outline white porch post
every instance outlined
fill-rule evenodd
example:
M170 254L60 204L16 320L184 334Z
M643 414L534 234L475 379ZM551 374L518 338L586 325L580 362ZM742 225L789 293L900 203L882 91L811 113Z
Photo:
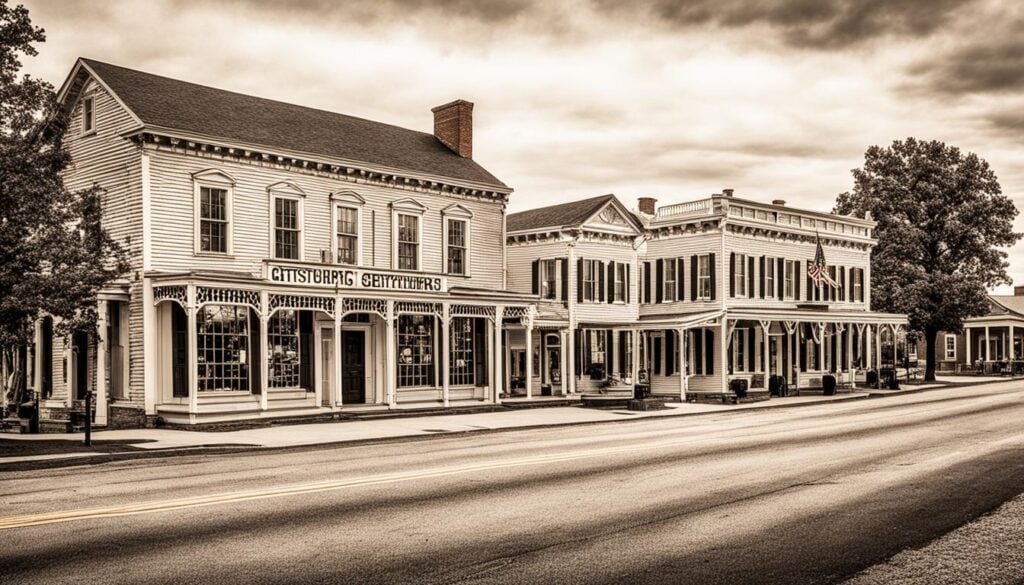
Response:
M500 404L501 400L500 396L504 388L503 346L502 341L504 306L498 304L495 309L493 352L493 375L492 377L494 390L493 399L494 404Z
M570 319L570 327L567 333L566 342L563 346L563 354L565 354L569 368L563 371L563 384L566 389L566 394L576 392L575 365L576 363L575 330Z
M385 334L386 340L385 385L385 390L387 402L390 408L395 408L397 404L396 390L397 386L396 376L397 370L395 324L396 326L395 303L393 299L386 302L386 330Z
M882 356L881 352L882 350L881 335L882 325L880 324L875 327L875 348L876 368L880 371L882 364ZM878 376L879 383L879 387L881 387L881 375Z
M845 367L850 379L851 385L854 379L853 370L853 340L855 325L851 323L846 325L846 360Z
M187 287L187 315L188 363L188 370L187 377L188 385L189 407L190 418L194 419L194 415L198 412L198 399L197 376L198 365L197 320L196 286L190 283Z
M95 408L96 412L95 425L106 425L108 416L107 403L106 364L107 322L108 302L104 300L97 300L97 325L95 378L96 397Z
M639 371L640 345L640 332L637 330L631 330L630 337L630 377L631 381L634 386L639 383L638 377Z
M329 403L335 405L335 409L343 407L342 381L343 371L342 360L343 356L342 339L342 333L343 305L342 298L339 294L335 300L334 331L334 342L333 346L334 354L334 377L335 381L333 391L334 395Z
M770 337L769 335L770 321L761 321L762 333L762 347L763 371L764 389L767 390L768 388L770 372Z
M1015 333L1014 329L1015 329L1014 325L1010 324L1008 329L1009 333L1009 342L1008 356L1011 361L1018 359L1015 352L1015 339L1014 337Z
M34 381L34 391L38 393L41 402L43 398L41 394L43 389L42 386L43 375L42 368L43 361L42 352L42 319L36 319L34 323L34 345L35 349L33 357ZM52 347L48 349L52 352Z
M443 407L448 407L450 404L450 361L449 357L450 349L450 304L446 302L442 304L442 312L441 333L442 337L441 344L442 349L440 358L441 360L441 374L442 378L441 382Z
M560 379L561 391L563 396L569 396L569 391L568 381L570 376L569 369L570 364L567 349L569 341L568 329L559 330L560 338L560 361L561 375Z
M874 357L873 344L874 330L875 326L869 324L865 326L864 332L867 334L864 335L865 355L864 354L865 362L865 368L868 369L877 368L877 364L874 363Z
M525 373L526 377L525 384L526 395L527 399L532 399L533 395L533 318L528 316L526 325L525 334L526 355L525 360Z
M719 354L715 359L718 363L716 370L721 374L721 392L723 395L729 393L728 380L727 357L729 341L728 327L727 325L728 319L723 315L721 318L719 341Z
M826 362L826 354L825 350L826 340L826 329L827 325L824 323L818 323L819 330L818 349L818 364L821 371L829 371Z
M687 399L688 383L688 364L686 359L687 353L687 331L684 327L677 330L678 342L678 366L680 374L680 400L685 403Z
M969 328L965 328L965 365L970 365L972 362L972 354L971 347L972 343L971 328L967 327Z
M985 333L985 342L984 347L985 359L986 363L991 361L990 336L990 327L986 325L984 329Z
M260 410L265 412L268 408L269 370L269 354L268 331L270 315L269 314L269 293L266 291L261 291L260 296L260 339L258 340L260 345L260 362L258 366L260 370Z

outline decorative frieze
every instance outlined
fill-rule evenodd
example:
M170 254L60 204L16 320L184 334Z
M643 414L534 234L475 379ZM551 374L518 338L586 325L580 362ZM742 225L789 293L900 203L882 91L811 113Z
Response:
M270 314L279 309L314 310L319 310L329 315L333 316L335 311L336 302L335 297L307 295L293 295L271 294L268 301Z
M165 300L170 300L178 302L183 308L187 307L187 287L183 285L173 285L169 286L159 286L153 288L154 304L157 304Z
M209 304L224 304L247 305L260 312L260 294L258 291L234 289L222 288L198 287L196 291L196 301L198 306Z

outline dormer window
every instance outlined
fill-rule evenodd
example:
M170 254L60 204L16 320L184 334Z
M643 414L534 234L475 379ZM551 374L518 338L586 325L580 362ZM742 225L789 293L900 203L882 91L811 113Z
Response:
M82 134L92 133L95 129L94 96L88 96L83 98L82 103Z

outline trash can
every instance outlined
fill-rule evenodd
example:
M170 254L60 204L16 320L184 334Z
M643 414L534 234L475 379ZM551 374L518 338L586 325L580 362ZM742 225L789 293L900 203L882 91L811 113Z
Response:
M548 397L552 396L552 386L549 384L543 384L541 387L541 396L548 396Z
M735 394L737 398L744 398L747 396L748 386L748 380L741 378L731 380L729 385L731 391Z
M781 376L775 375L769 376L769 390L770 396L781 396L782 387L782 380Z
M836 394L837 381L835 376L827 374L822 377L822 386L824 395L828 396L832 396Z
M634 399L639 400L643 400L650 397L651 393L650 386L649 384L635 384L634 387Z
M878 372L874 370L869 370L866 372L865 379L866 385L869 387L877 387L879 379L878 376Z

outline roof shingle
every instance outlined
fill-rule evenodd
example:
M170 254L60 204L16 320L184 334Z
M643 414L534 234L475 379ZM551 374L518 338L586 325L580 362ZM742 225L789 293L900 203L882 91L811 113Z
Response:
M575 227L579 226L606 204L616 198L612 193L591 198L529 210L508 215L506 221L507 231L512 232L537 229L549 227Z
M82 59L145 124L243 143L338 158L403 170L503 187L503 183L473 160L458 156L430 134L345 115L232 92L168 78L88 59Z

